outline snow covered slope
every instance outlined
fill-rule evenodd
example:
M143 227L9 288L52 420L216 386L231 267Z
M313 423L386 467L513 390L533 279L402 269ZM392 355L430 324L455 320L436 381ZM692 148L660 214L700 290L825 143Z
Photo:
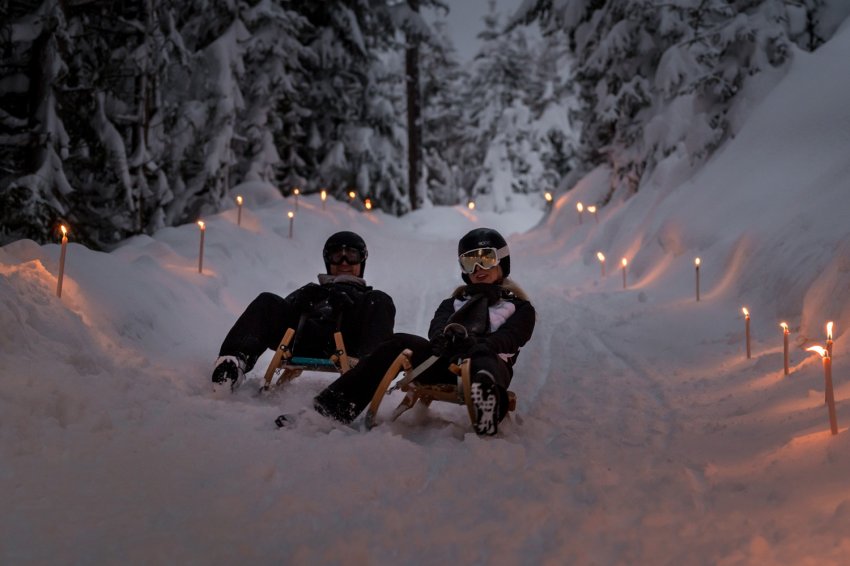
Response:
M850 550L850 430L850 367L845 330L850 324L850 160L850 75L847 71L850 31L846 28L814 55L797 54L791 72L741 121L739 134L693 180L678 184L675 157L660 171L657 184L578 223L575 202L593 203L605 190L598 171L562 198L542 223L532 206L501 217L436 207L399 219L302 197L290 240L286 213L296 205L255 184L235 189L247 198L240 228L233 209L206 220L204 274L197 274L198 228L191 224L130 240L108 255L69 245L62 300L55 297L59 246L22 241L0 248L0 564L74 563L256 563L731 564L841 564ZM398 331L423 333L437 303L460 282L454 254L457 237L478 224L494 226L510 237L513 276L531 294L539 315L535 336L520 356L513 387L519 398L518 412L495 439L472 435L463 408L436 404L366 433L317 418L303 419L295 429L276 431L273 417L302 408L332 378L325 374L304 375L270 398L254 397L255 380L233 395L213 395L208 378L220 341L240 312L260 290L286 294L321 272L320 246L333 230L354 229L370 245L366 279L396 298ZM802 348L822 341L827 320L836 321L834 377L841 433L829 435L820 362ZM783 376L779 321L792 326L791 376ZM744 356L742 305L753 312L753 359ZM695 302L693 262L702 258L702 301ZM629 259L628 290L617 269L621 256ZM607 277L602 278L596 252L608 257ZM251 376L260 379L268 354Z

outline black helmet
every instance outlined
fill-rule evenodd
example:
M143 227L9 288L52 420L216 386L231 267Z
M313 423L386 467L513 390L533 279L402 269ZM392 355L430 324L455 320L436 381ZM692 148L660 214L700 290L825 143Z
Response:
M331 252L344 248L353 249L358 250L362 256L360 275L362 278L365 271L365 265L368 254L366 244L362 237L355 233L350 231L342 231L334 234L329 237L326 242L323 249L323 257L327 273L330 273L331 258L330 257Z
M505 278L509 276L510 272L510 260L508 244L504 238L496 230L488 228L477 228L470 231L459 240L458 245L458 256L469 251L481 248L493 248L498 251L499 265ZM462 272L462 277L465 282L470 283L470 280L467 274Z

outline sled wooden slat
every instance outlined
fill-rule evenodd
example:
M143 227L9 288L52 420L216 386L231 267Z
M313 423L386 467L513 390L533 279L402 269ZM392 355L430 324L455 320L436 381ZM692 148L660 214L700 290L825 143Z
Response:
M273 386L272 381L276 372L281 371L281 374L274 386L278 386L299 376L304 371L334 372L342 374L353 366L357 360L349 356L346 352L342 334L338 331L334 333L334 339L337 350L330 358L299 357L293 355L291 345L296 332L293 328L288 328L283 337L266 371L261 391L267 391Z
M471 387L470 364L468 358L459 365L451 364L449 369L458 376L457 384L422 384L414 380L402 379L396 386L406 394L394 411L389 420L393 421L420 401L428 407L432 401L441 401L456 404L465 405L471 423L475 425L476 413L471 400ZM410 358L413 353L409 350L404 350L394 361L388 369L375 392L366 413L366 427L372 429L377 423L377 412L383 399L386 395L389 387L402 370L408 375L416 369L411 366ZM508 412L516 411L516 394L512 391L508 391Z

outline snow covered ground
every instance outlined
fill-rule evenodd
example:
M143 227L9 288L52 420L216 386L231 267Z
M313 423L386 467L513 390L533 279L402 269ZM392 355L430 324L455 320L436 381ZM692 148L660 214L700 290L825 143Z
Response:
M239 228L234 209L206 219L204 274L197 274L198 226L186 225L130 240L108 255L69 244L62 300L55 296L59 246L20 241L0 249L0 563L5 564L461 563L524 564L842 564L850 553L850 366L845 329L850 327L850 75L847 71L850 29L813 54L797 53L791 72L740 118L740 132L692 181L678 182L676 156L661 168L656 183L627 201L617 200L579 225L576 202L593 203L606 189L597 172L558 200L547 218L519 202L513 214L497 215L434 207L399 219L302 197L290 240L286 215L295 205L262 186L240 186L247 202ZM272 421L281 412L296 412L333 378L327 374L304 375L270 398L253 395L270 353L236 394L213 394L209 377L221 340L242 309L261 290L285 294L321 272L320 246L331 232L351 228L366 237L370 252L365 277L396 299L398 331L424 333L436 304L460 282L454 252L458 236L476 225L492 225L509 237L514 279L529 292L540 314L534 337L521 354L512 388L518 395L518 411L493 439L473 435L463 407L438 404L367 432L308 417L292 429L277 430ZM803 348L824 342L828 320L835 321L834 374L840 434L830 435L820 360ZM781 321L791 326L791 375L783 375ZM743 305L752 312L753 357L745 358ZM696 303L693 259L701 257L701 302ZM627 290L617 267L622 256L629 259ZM607 255L607 277L602 276L596 252Z

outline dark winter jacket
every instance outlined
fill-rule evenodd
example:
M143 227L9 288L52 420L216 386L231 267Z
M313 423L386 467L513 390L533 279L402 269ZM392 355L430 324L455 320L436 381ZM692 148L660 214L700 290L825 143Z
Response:
M300 317L297 330L295 348L300 347L299 355L325 356L336 349L332 337L334 330L341 330L348 354L360 357L393 335L395 307L390 296L367 285L364 279L349 275L333 275L319 274L319 284L311 283L299 288L284 299Z
M441 333L449 322L457 322L464 325L473 337L478 347L484 346L497 355L512 369L515 363L520 349L531 338L536 319L536 311L521 288L507 278L502 285L464 285L455 290L451 297L441 302L437 309L431 322L428 335L431 341ZM486 309L479 309L475 303L486 304ZM469 313L464 312L470 306Z

